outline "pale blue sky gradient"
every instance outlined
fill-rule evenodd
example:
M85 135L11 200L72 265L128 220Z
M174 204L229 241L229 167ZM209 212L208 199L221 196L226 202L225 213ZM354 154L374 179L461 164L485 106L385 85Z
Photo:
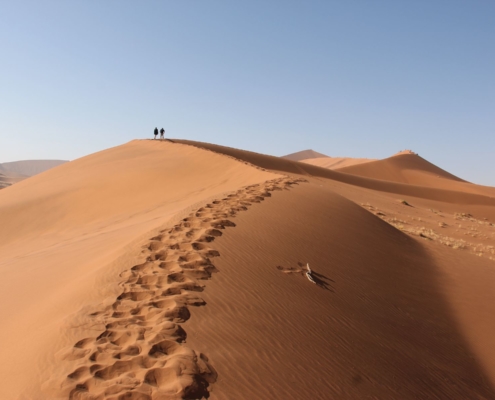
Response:
M333 156L384 158L404 149L411 149L438 166L475 183L495 185L495 2L490 0L292 1L205 1L95 1L19 1L0 3L0 163L25 159L72 159L139 138L151 137L154 126L165 127L168 136L215 143L280 156L309 148Z

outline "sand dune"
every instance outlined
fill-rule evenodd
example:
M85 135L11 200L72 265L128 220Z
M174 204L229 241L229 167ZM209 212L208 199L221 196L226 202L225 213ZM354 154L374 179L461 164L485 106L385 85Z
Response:
M491 196L495 196L495 190L492 188L478 185L474 185L440 168L424 159L418 155L405 150L389 158L375 161L366 165L358 165L350 166L338 169L338 171L358 176L413 185L451 190L468 193L474 193Z
M7 378L0 387L0 399L15 399L25 390L27 399L40 398L38 393L42 382L49 377L57 378L68 366L57 357L57 352L98 331L100 325L93 326L83 310L116 298L119 294L120 273L133 265L139 257L139 249L148 232L158 229L173 218L178 218L197 203L245 185L261 182L276 176L224 157L189 146L178 145L167 142L135 141L123 146L101 152L66 164L1 191L0 198L0 267L3 278L0 284L2 330L0 334L0 343L10 343L2 352L0 375ZM49 394L42 398L55 398L52 386L48 385Z
M336 169L370 162L376 160L364 158L337 157L324 157L322 158L315 158L299 160L300 161L309 164L329 169Z
M5 171L4 172L0 172L0 189L5 188L12 185L13 184L21 181L27 178L27 176L21 175L16 173Z
M2 320L1 343L9 343L2 353L0 399L173 399L182 398L245 399L375 398L384 399L495 399L495 349L491 339L495 326L495 301L492 244L495 239L495 201L488 192L462 191L463 185L477 186L444 176L452 185L440 189L418 182L411 184L349 174L289 160L200 142L138 140L66 164L0 192L0 253ZM305 276L307 262L311 266L313 283ZM407 193L409 206L397 200ZM469 234L469 242L455 242Z
M68 161L60 160L24 160L22 161L8 162L0 164L0 171L8 172L19 175L26 176L33 176L60 165L65 163Z
M294 161L300 161L308 159L319 158L327 158L326 154L319 153L311 149L307 149L309 150L305 150L283 156L282 158Z
M468 187L474 191L466 190L457 190L457 186L447 186L443 188L438 188L425 185L414 185L364 177L341 172L282 158L245 151L223 146L185 140L175 140L176 143L190 144L198 147L230 156L253 164L266 169L283 173L296 174L325 178L359 187L405 196L420 198L448 203L485 205L490 207L495 205L495 198L493 192L493 188L474 185Z
M0 164L0 189L10 186L15 183L19 182L29 177L40 173L66 162L67 161L53 160L28 160L26 161L21 161L4 163Z
M377 160L372 163L365 166L361 165L350 166L340 169L341 172L377 179L410 184L414 184L427 185L436 178L459 182L466 182L429 162L416 154L408 153L401 153L382 160Z

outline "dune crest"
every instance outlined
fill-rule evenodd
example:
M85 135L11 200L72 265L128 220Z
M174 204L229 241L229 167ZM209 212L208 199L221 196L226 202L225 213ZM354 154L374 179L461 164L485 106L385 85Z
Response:
M61 353L61 362L73 361L73 372L61 378L63 390L53 395L62 398L76 399L82 396L121 396L146 400L154 398L198 398L209 397L208 386L216 381L217 374L205 355L197 352L185 345L186 333L181 325L190 318L189 306L205 306L205 301L197 294L205 289L201 281L208 280L217 270L211 259L221 255L209 244L222 235L222 229L235 226L231 219L254 203L259 203L271 195L271 191L288 189L299 181L282 178L261 184L248 186L220 200L215 200L195 211L171 228L150 239L143 251L146 260L119 274L125 279L120 285L123 292L106 308L91 313L88 317L88 326L102 326L105 330L96 337L83 338Z
M327 158L328 156L324 154L320 153L317 152L311 149L307 149L309 150L305 150L294 153L289 154L281 157L282 158L294 161L300 161L308 159L319 158Z
M3 328L0 332L0 341L12 344L3 350L0 375L10 377L0 388L0 398L9 399L17 398L25 391L25 398L35 399L41 384L52 376L60 376L63 366L54 358L57 352L95 333L86 329L80 311L90 310L107 299L116 298L120 293L119 274L136 264L140 247L151 233L169 226L212 198L246 186L263 182L280 176L211 152L184 145L146 140L135 141L70 162L21 182L0 192L0 266L4 279L0 280L0 300L4 306L0 308Z
M340 157L327 157L323 158L318 158L306 159L300 160L301 162L321 167L331 169L336 169L345 167L355 165L371 162L372 161L377 161L373 159L362 158Z
M460 178L440 168L424 159L411 151L407 150L396 154L394 156L381 160L374 161L371 163L352 166L339 169L340 172L376 179L391 181L401 183L412 184L426 186L436 186L432 181L438 181L438 178L458 182L467 182Z

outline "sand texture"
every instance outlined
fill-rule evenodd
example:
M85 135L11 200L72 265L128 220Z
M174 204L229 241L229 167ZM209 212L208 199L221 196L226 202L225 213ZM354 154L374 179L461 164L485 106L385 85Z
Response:
M2 342L0 399L145 399L495 399L495 318L495 189L465 182L412 153L335 170L316 165L216 145L182 140L135 141L67 163L0 191L0 247Z
M325 168L332 169L336 169L356 165L371 162L376 160L364 158L339 157L324 157L322 158L314 158L299 160L300 161L309 164Z

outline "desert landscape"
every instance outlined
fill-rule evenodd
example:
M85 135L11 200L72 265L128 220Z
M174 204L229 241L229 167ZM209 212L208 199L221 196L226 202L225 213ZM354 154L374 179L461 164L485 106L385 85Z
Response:
M26 161L9 162L0 164L0 189L4 188L30 177L67 162L62 160L24 160Z
M2 345L0 399L494 399L495 399L495 319L495 188L468 183L408 150L382 160L335 158L311 151L276 157L208 143L172 140L136 140L58 166L0 190L1 341Z

